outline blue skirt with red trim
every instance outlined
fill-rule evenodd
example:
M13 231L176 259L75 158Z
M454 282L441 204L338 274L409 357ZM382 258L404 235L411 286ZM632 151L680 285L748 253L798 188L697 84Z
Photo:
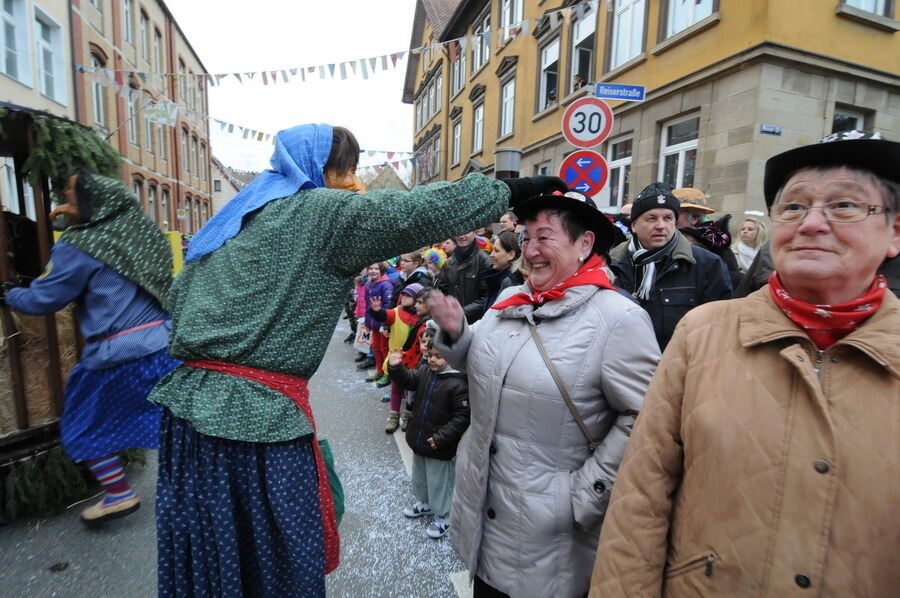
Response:
M88 369L79 364L72 370L65 387L65 404L60 424L62 444L70 458L75 461L98 458L132 448L157 449L161 408L149 402L147 396L159 381L180 363L167 355L164 349L147 356L108 369Z

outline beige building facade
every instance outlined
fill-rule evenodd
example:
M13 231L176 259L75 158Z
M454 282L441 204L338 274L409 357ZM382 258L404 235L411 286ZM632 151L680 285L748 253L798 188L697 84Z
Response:
M861 128L880 130L887 138L900 139L900 28L895 1L885 0L703 0L685 3L672 0L613 0L598 2L487 0L442 3L424 0L418 4L411 47L446 42L411 57L403 98L415 105L416 183L457 179L470 172L494 173L497 149L521 150L520 175L556 174L564 157L576 149L561 137L561 120L566 107L577 98L593 94L597 82L645 86L645 102L609 101L615 116L610 138L596 149L609 163L609 185L595 199L606 211L615 212L646 184L660 179L674 186L694 186L704 190L718 211L763 210L762 177L765 160L777 152L816 140L838 129ZM449 19L441 10L450 5Z

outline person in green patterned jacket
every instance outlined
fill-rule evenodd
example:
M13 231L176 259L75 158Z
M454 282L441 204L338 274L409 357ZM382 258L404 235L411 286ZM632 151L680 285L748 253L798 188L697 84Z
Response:
M278 132L272 166L236 196L192 239L183 272L174 281L169 299L173 322L169 353L186 362L161 381L149 399L165 407L161 426L157 507L159 597L189 598L196 596L325 596L324 576L339 564L337 524L308 398L307 383L323 358L353 276L366 265L469 230L502 214L512 202L555 189L565 190L565 183L551 176L509 180L507 184L475 173L456 183L441 182L407 191L379 190L364 195L355 172L360 151L354 136L345 129L324 124L300 126Z

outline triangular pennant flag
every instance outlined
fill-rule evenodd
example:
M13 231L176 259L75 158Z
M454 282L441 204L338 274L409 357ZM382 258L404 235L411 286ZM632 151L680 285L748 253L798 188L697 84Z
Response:
M396 170L398 167L399 169L399 162L395 161L391 163L391 166Z
M376 153L376 151L374 150L367 150L367 156L369 157L373 157Z
M219 120L215 121L220 125L220 131L224 131L227 123L223 121L217 121Z
M286 70L283 70L281 71L283 82L287 83L289 80L288 75ZM292 69L295 71L294 75L296 72L296 69Z
M264 135L261 131L257 135L257 141L263 141Z
M377 62L377 57L372 57L368 59L369 61L369 69L372 74L375 74L376 70Z
M241 75L238 73L233 73L234 77L242 84L243 83Z
M271 79L273 83L277 83L278 71L271 71L269 74Z
M528 36L531 32L532 20L525 20L520 23L521 34Z
M333 64L329 64L328 67L330 74L330 75L333 80L334 76L336 67L336 65L332 63Z
M347 80L346 63L341 62L339 66L340 66L340 74L341 80Z
M487 47L490 47L493 31L491 30L486 30L481 34L483 38L484 42Z
M384 71L388 70L388 56L384 54L381 58L382 70Z
M147 79L147 77L146 73L140 72L136 73L143 83L146 83Z
M270 140L271 136L271 134L266 134L264 139L267 143Z
M364 80L367 80L369 77L366 60L364 59L363 59L359 61L360 69Z
M417 158L413 157L409 159L409 161L413 167L414 166L416 165L416 159Z
M576 19L580 21L584 18L585 14L585 7L583 3L579 2L575 7Z
M550 21L550 30L556 29L559 25L561 15L559 10L554 10L549 13Z
M227 76L228 75L222 74L219 74L215 75L217 85L220 84L221 79Z
M389 160L393 159L396 154L396 152L387 152L387 156L388 160Z
M321 65L318 67L319 79L324 80L325 78L325 67Z
M392 63L392 67L395 68L399 59L402 57L402 52L397 52L399 53L394 53L390 55Z
M305 82L306 80L306 70L304 69L299 69L299 73L300 75L301 81Z
M413 55L419 55L427 48L423 47L419 47L421 48L412 48L409 52Z
M350 61L348 64L350 68L351 73L350 74L351 76L356 74L356 64L358 64L354 61Z
M264 85L268 86L268 79L267 74L264 70L261 74L262 80Z
M216 83L216 82L215 78L211 75L207 74L206 76L208 85L211 87L215 87Z
M377 165L373 167L375 168L374 169L376 173L376 174L380 174L383 169L381 166Z
M250 79L248 80L253 80L253 79L256 74L255 72L249 72L244 74Z
M250 133L250 130L248 129L241 128L243 133L242 137L243 139L247 139Z
M468 35L462 37L457 40L459 45L460 51L464 53L466 50L468 45L469 39Z
M114 80L116 84L120 86L124 85L124 73L121 71L114 71Z
M234 124L229 124L228 127L228 132L233 134L235 126Z
M299 70L302 74L303 70L304 69L293 68L288 70L290 71L289 72L292 77L297 75Z

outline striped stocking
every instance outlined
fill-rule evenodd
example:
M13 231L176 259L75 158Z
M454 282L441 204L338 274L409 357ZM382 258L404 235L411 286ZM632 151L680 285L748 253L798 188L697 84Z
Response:
M96 459L90 459L85 462L91 472L106 492L103 504L109 504L136 496L125 477L124 468L119 458L114 454Z

